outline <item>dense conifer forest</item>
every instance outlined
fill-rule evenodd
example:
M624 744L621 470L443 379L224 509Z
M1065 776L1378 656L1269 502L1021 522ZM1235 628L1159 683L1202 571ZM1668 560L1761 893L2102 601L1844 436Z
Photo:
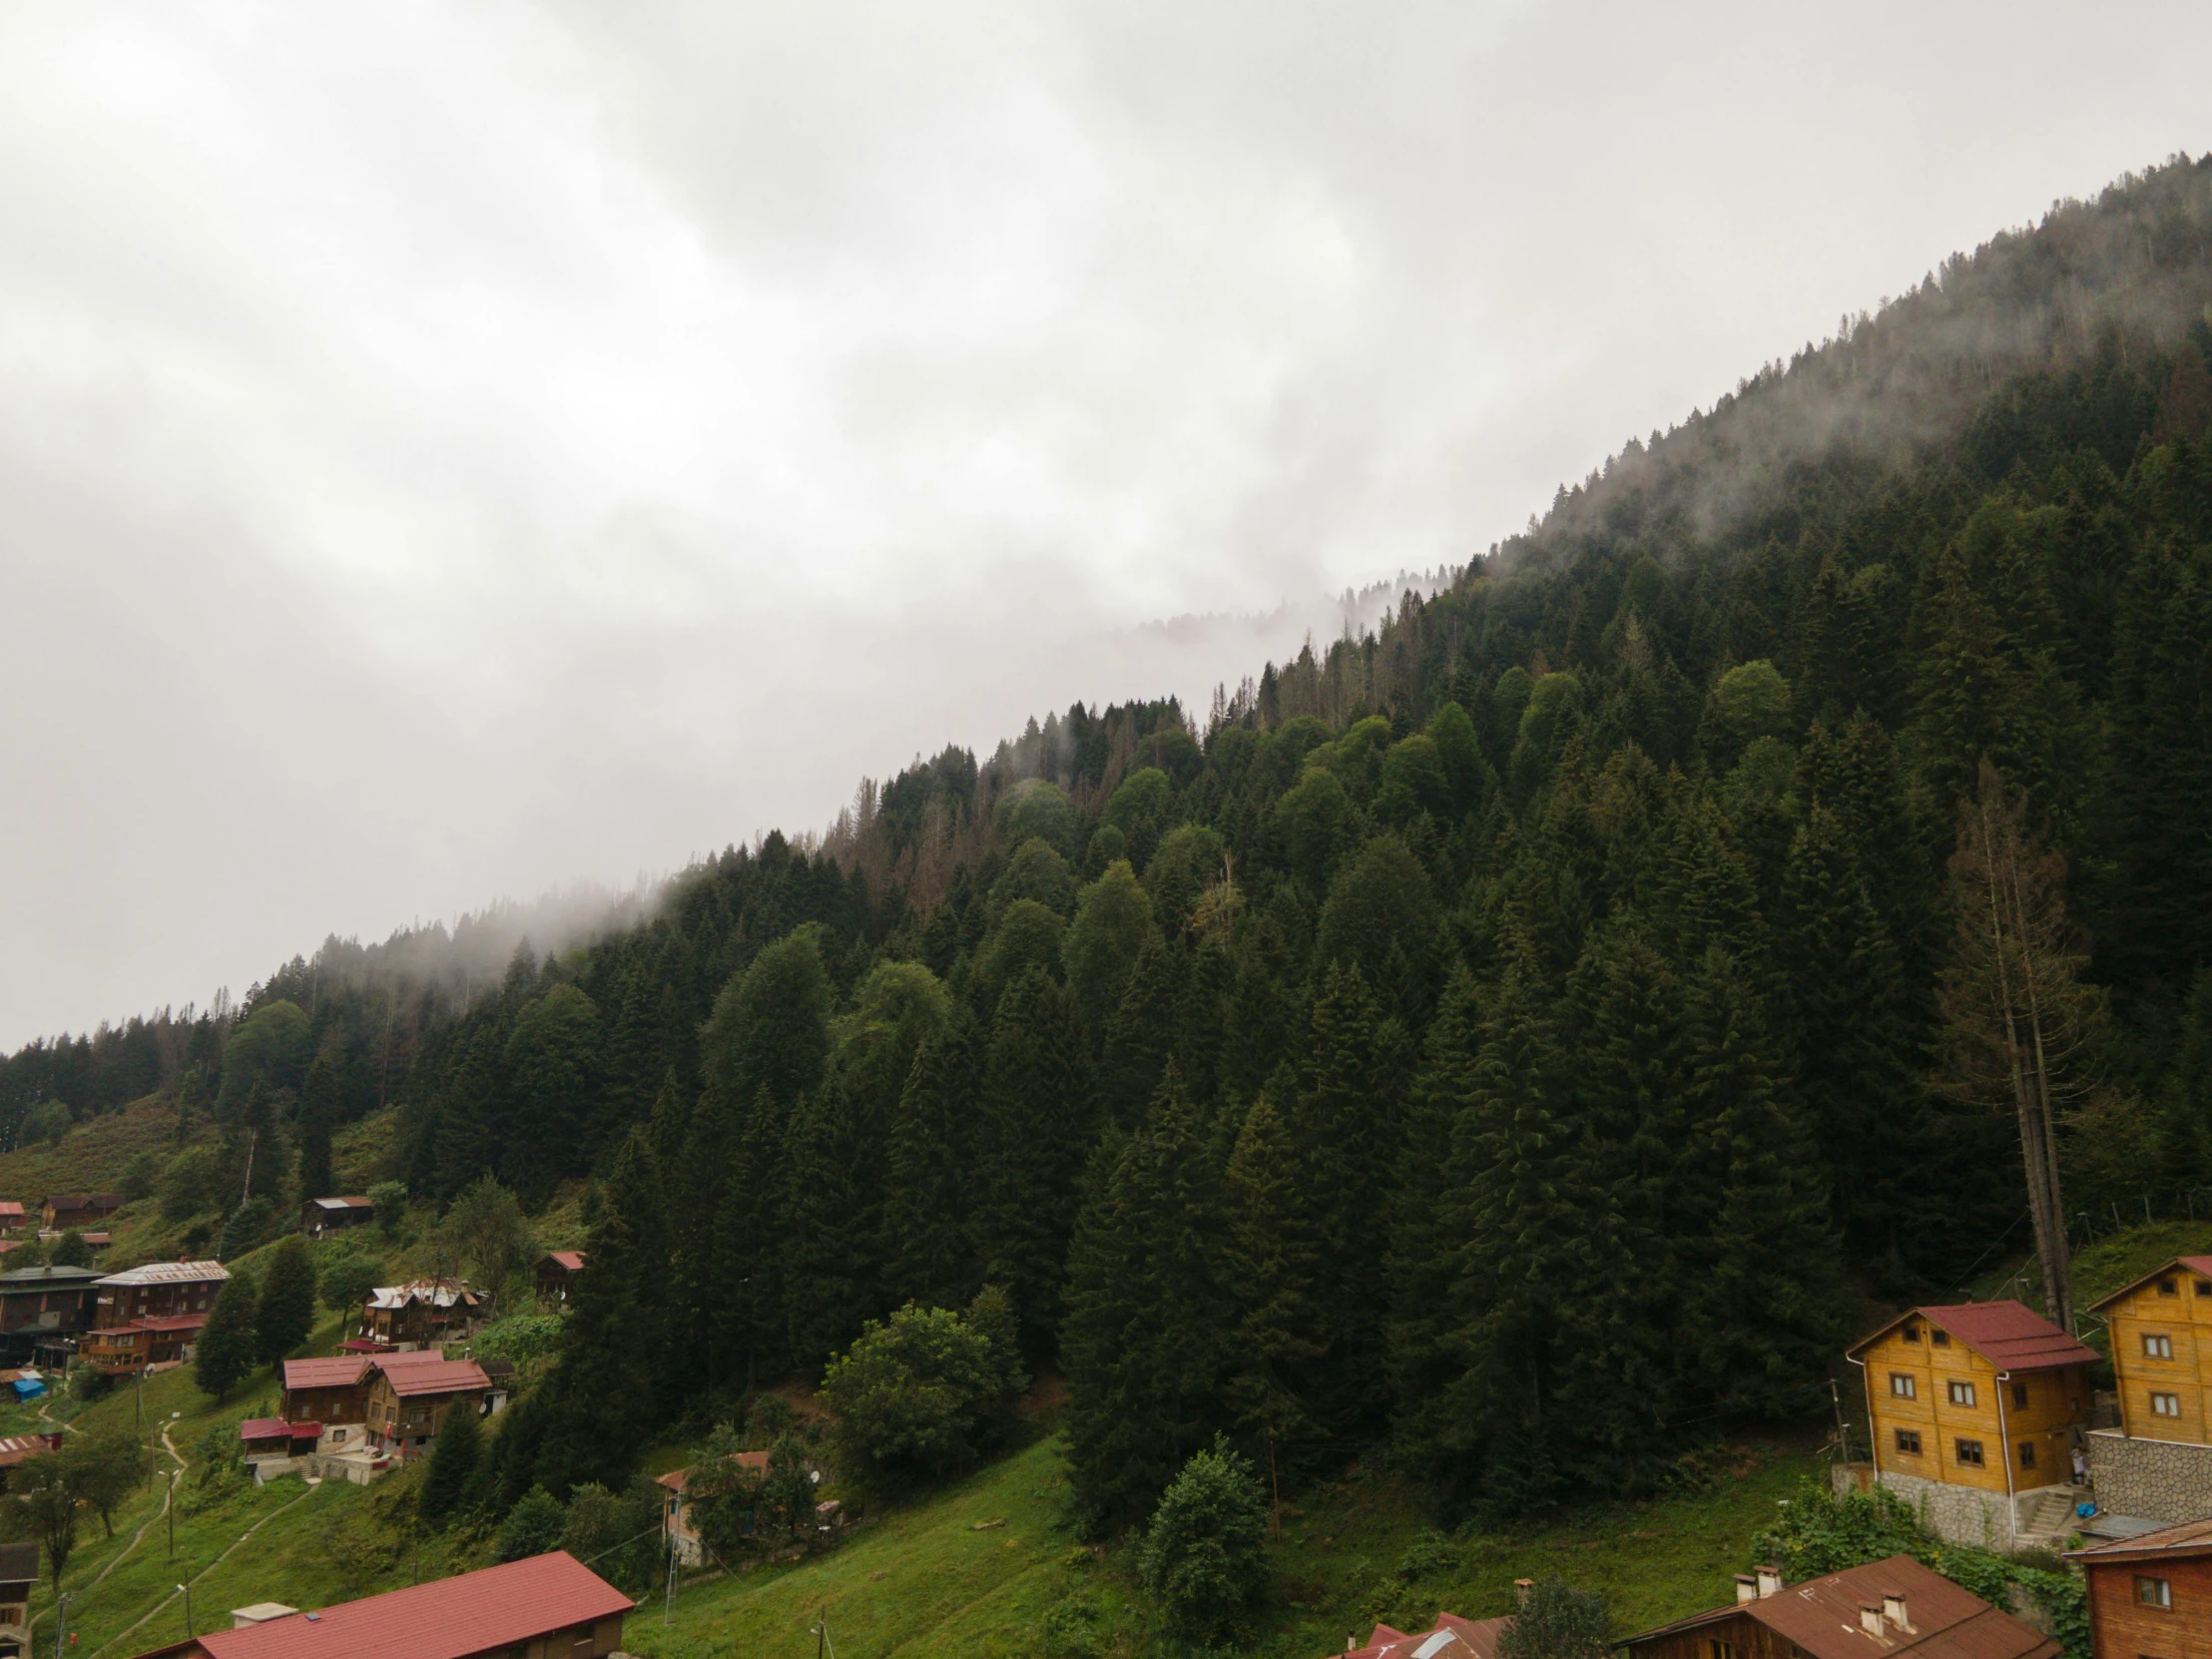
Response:
M319 1189L336 1127L387 1106L397 1112L398 1180L442 1201L491 1170L530 1206L588 1180L593 1247L554 1373L495 1440L504 1495L625 1475L658 1432L711 1419L751 1384L818 1377L871 1318L1006 1290L1032 1367L1063 1374L1076 1489L1099 1526L1142 1518L1182 1461L1220 1434L1289 1472L1391 1456L1455 1509L1654 1487L1684 1450L1730 1425L1817 1415L1858 1298L1942 1292L1996 1248L2029 1249L2031 1209L2186 1203L2212 1176L2212 164L2182 158L1992 243L1561 492L1550 513L1364 637L1317 646L1193 711L1170 701L1069 708L980 759L956 748L869 787L827 834L728 849L583 939L483 970L481 945L430 930L292 961L241 1003L30 1046L0 1069L9 1134L58 1101L79 1118L159 1090L261 1148L256 1186ZM2046 1142L2004 1072L1992 982L2023 961L2040 977ZM1986 942L1993 869L2010 883L2026 944Z

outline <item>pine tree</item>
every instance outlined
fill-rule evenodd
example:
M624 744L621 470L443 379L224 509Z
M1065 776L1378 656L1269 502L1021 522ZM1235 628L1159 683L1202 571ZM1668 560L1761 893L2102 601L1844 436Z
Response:
M802 1100L788 1125L780 1226L783 1237L782 1288L786 1311L789 1353L805 1372L815 1373L856 1336L865 1321L889 1311L876 1265L881 1221L879 1179L880 1141L853 1080L833 1074L818 1091Z
M1405 1135L1398 1170L1386 1262L1390 1288L1390 1317L1385 1348L1399 1412L1414 1415L1450 1381L1450 1299L1464 1249L1465 1199L1454 1151L1474 1096L1476 1063L1482 1029L1482 998L1474 979L1462 969L1449 982L1425 1041L1422 1062L1409 1088Z
M1222 1191L1227 1240L1223 1286L1237 1313L1224 1390L1246 1432L1288 1442L1314 1437L1314 1425L1307 1403L1313 1364L1327 1350L1315 1291L1324 1243L1305 1202L1311 1175L1282 1115L1265 1092L1249 1108L1228 1163Z
M1178 1043L1188 983L1188 962L1180 946L1152 933L1143 944L1122 997L1106 1027L1104 1056L1100 1069L1100 1101L1111 1120L1127 1128L1140 1120Z
M425 1476L416 1503L422 1519L437 1527L462 1509L476 1477L481 1457L481 1439L476 1413L469 1401L461 1400L448 1407L432 1447Z
M305 1237L296 1233L287 1235L276 1249L258 1299L255 1317L256 1358L264 1365L273 1365L304 1344L313 1326L316 1292L315 1268Z
M977 1027L963 1016L947 1032L924 1044L917 1053L892 1122L888 1143L884 1235L888 1255L886 1268L892 1299L939 1307L959 1306L981 1287L969 1221L974 1198L969 1149L973 1103L979 1090L983 1066L982 1042Z
M1075 1197L1094 1126L1089 1071L1071 997L1037 968L1029 968L1013 982L1001 1000L986 1059L981 1119L975 1143L976 1202L974 1211L976 1252L986 1280L1005 1285L1032 1340L1048 1342L1060 1323L1061 1287Z
M1219 1283L1223 1254L1219 1170L1206 1128L1171 1070L1146 1120L1135 1133L1101 1151L1069 1251L1068 1313L1059 1349L1071 1387L1067 1414L1072 1479L1079 1504L1099 1523L1121 1523L1145 1515L1186 1457L1228 1424L1231 1413L1221 1391L1232 1311Z
M220 1400L227 1398L229 1390L253 1371L257 1346L256 1329L259 1288L251 1275L235 1270L219 1293L196 1343L195 1380L201 1390Z
M326 1053L312 1061L303 1079L297 1111L299 1147L298 1186L302 1197L331 1196L336 1189L331 1160L331 1135L336 1113L337 1072Z

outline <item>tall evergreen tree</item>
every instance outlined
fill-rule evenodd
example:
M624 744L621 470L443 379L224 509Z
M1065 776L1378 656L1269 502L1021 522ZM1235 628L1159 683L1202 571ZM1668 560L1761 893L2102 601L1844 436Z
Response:
M312 1328L316 1298L316 1271L304 1235L291 1233L280 1242L274 1253L256 1305L255 1322L256 1357L262 1364L273 1365L296 1350L306 1340Z
M982 1286L969 1220L975 1196L969 1141L978 1128L973 1107L981 1086L984 1044L974 1022L960 1015L947 1031L921 1045L908 1075L889 1134L884 1228L889 1284L894 1300L938 1307L960 1306Z

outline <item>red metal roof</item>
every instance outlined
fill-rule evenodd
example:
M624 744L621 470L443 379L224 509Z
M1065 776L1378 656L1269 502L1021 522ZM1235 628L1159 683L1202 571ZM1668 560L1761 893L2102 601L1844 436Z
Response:
M279 1418L248 1418L241 1423L240 1438L244 1441L279 1439L319 1438L322 1428L320 1422L306 1422L292 1423Z
M0 1201L0 1219L23 1219L25 1214L24 1207L20 1202L10 1201Z
M1731 1604L1632 1636L1625 1645L1634 1651L1656 1640L1743 1615L1752 1617L1816 1659L1886 1659L1909 1652L1916 1659L2058 1659L2058 1644L1906 1555L1899 1555L1791 1587L1747 1603ZM1905 1628L1883 1621L1881 1635L1872 1634L1861 1625L1862 1608L1881 1608L1891 1594L1905 1597Z
M2015 1300L1920 1307L1898 1316L1847 1352L1855 1356L1907 1318L1922 1317L1965 1345L2001 1372L2028 1372L2097 1363L2098 1354Z
M479 1366L470 1361L445 1362L441 1360L433 1364L404 1365L399 1367L380 1366L393 1391L402 1397L488 1388L491 1383Z
M766 1449L736 1452L732 1460L745 1467L766 1471L769 1465L770 1454ZM658 1483L675 1492L684 1492L691 1469L687 1467L671 1471L655 1478Z
M2199 1519L2070 1552L2067 1558L2089 1566L2163 1559L2170 1560L2212 1555L2212 1520Z
M283 1361L281 1367L282 1386L287 1389L353 1386L358 1384L366 1374L371 1363L368 1357L359 1354Z
M1427 1633L1407 1634L1378 1623L1367 1646L1347 1653L1346 1659L1495 1659L1498 1634L1513 1621L1510 1615L1479 1621L1471 1621L1440 1611L1434 1626Z
M566 1270L572 1272L581 1270L584 1264L583 1253L576 1251L553 1251L548 1253L548 1259L556 1263Z
M627 1613L633 1602L566 1553L558 1551L307 1613L295 1614L246 1628L205 1634L197 1639L211 1659L453 1659L523 1643L557 1630Z

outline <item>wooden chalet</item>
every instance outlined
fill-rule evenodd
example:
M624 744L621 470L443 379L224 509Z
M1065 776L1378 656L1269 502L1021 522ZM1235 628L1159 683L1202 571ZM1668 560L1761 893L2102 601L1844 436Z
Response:
M554 1251L541 1258L535 1269L536 1297L541 1304L558 1307L566 1303L573 1280L583 1267L585 1258L581 1251Z
M81 1231L102 1227L127 1201L125 1195L117 1193L50 1194L43 1202L41 1213L41 1232L49 1235L73 1230Z
M2185 1256L2172 1260L2092 1305L2107 1321L2123 1435L2127 1437L2199 1445L2212 1444L2212 1256Z
M317 1241L328 1235L363 1225L374 1219L374 1206L369 1198L359 1195L308 1198L302 1202L300 1231Z
M23 1230L27 1224L27 1218L23 1205L17 1201L0 1201L0 1237L10 1236Z
M229 1273L220 1263L201 1261L151 1263L97 1280L94 1328L80 1343L79 1354L88 1364L109 1375L127 1375L186 1360Z
M97 1269L49 1266L0 1273L0 1357L17 1364L29 1358L41 1344L70 1342L93 1325L96 1297L94 1286L103 1276Z
M562 1550L356 1600L298 1612L268 1606L246 1610L261 1616L230 1630L211 1632L140 1653L139 1659L605 1659L621 1650L624 1617L634 1608L630 1599Z
M2071 1552L2067 1556L2081 1568L2085 1582L2092 1649L2095 1659L2201 1659L2212 1652L2212 1521L2198 1520Z
M36 1542L0 1543L0 1659L11 1659L32 1654L32 1639L29 1623L29 1600L39 1575L39 1546Z
M2055 1641L1907 1556L1897 1556L1789 1587L1776 1569L1762 1568L1756 1577L1738 1577L1737 1602L1633 1635L1621 1644L1629 1659L2059 1659L2061 1649Z
M376 1449L405 1461L426 1453L449 1411L458 1407L480 1415L493 1384L473 1361L442 1361L393 1367L378 1366L368 1388L366 1427Z
M375 1289L365 1301L359 1339L378 1348L417 1348L466 1339L490 1316L490 1299L456 1278L418 1281Z
M2071 1513L2072 1453L2088 1424L2092 1398L2088 1375L2096 1353L2015 1301L1921 1307L1900 1315L1847 1352L1864 1373L1876 1476L1917 1504L1925 1488L1962 1488L1988 1501L1944 1504L1936 1493L1927 1508L1938 1532L1965 1541L2011 1545L2022 1538L2063 1532Z
M367 1430L370 1388L379 1373L416 1365L446 1365L440 1350L430 1349L369 1355L357 1354L283 1361L280 1368L280 1418L291 1423L315 1422L321 1426L316 1449L335 1453L355 1449L369 1441Z

